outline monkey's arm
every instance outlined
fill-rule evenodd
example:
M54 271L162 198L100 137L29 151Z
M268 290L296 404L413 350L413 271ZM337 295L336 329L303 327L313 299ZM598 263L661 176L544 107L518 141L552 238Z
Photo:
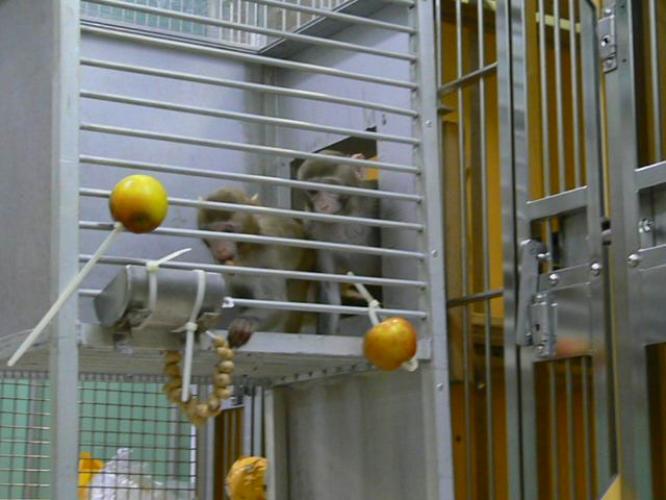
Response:
M239 347L248 342L254 332L258 330L271 330L282 326L285 322L288 313L284 311L257 307L248 307L229 325L228 338L231 347ZM249 292L246 298L275 301L288 301L286 280L278 278L263 278L246 285Z

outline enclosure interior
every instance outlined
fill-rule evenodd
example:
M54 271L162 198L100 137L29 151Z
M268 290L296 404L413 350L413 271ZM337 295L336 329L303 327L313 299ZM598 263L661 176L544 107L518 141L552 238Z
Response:
M79 300L82 372L117 374L123 382L138 374L160 375L163 349L180 345L177 333L167 341L137 337L131 338L132 355L119 353L111 332L98 327L91 300L127 264L140 264L186 247L193 250L168 268L220 270L196 231L197 199L225 185L258 194L263 206L300 211L298 182L293 182L298 159L331 146L349 154L359 152L377 162L365 164L366 186L377 191L370 196L380 201L375 225L380 229L381 247L361 250L375 256L382 272L372 278L385 308L400 311L416 322L422 337L428 336L424 299L427 282L423 267L423 206L418 178L415 80L410 9L406 3L361 2L369 19L390 23L403 29L385 29L316 17L297 29L301 33L322 33L332 44L266 37L260 40L238 37L233 52L206 38L182 41L189 36L146 35L107 25L108 19L90 18L81 31L80 106L80 263L85 262L110 230L108 196L116 181L132 173L150 173L163 182L171 197L169 216L159 231L148 235L122 234L82 288ZM342 482L346 498L425 498L421 379L418 374L328 377L368 369L362 359L360 338L370 325L365 306L343 301L346 311L338 337L316 336L312 324L303 336L258 333L237 356L239 375L247 386L272 382L274 395L289 415L281 423L286 437L281 456L291 498L337 498ZM195 353L195 375L207 375L215 359L208 352ZM47 350L36 350L20 366L26 370L43 369ZM182 459L185 469L204 462L190 454ZM333 40L368 48L360 51L339 48ZM174 446L176 452L200 451L192 443ZM190 24L198 34L223 28ZM185 430L183 440L196 440L201 433ZM103 386L122 395L122 383ZM281 387L302 377L313 381ZM309 66L290 66L280 61L298 61ZM427 357L427 343L421 343L421 357ZM260 415L250 421L261 429ZM195 472L182 474L192 481Z

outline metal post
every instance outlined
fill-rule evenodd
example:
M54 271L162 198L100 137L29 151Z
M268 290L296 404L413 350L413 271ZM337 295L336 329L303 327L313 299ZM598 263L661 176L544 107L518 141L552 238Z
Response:
M634 48L635 28L633 14L639 3L628 0L606 1L607 14L614 13L617 68L606 74L606 86L609 141L612 203L611 212L613 238L611 254L614 277L612 294L615 332L615 358L617 373L622 375L616 378L616 396L618 403L616 407L618 446L618 465L622 489L622 498L652 498L652 473L649 440L649 402L645 368L647 360L641 329L641 275L637 253L640 248L638 227L639 217L639 201L636 187L635 170L639 165L636 114L636 94Z
M80 4L78 0L56 0L52 6L54 44L53 79L52 152L52 224L52 275L49 282L53 284L51 294L53 301L78 270L77 254L78 250L78 110L79 18ZM78 475L78 357L76 331L77 309L75 301L70 301L61 311L53 323L51 332L50 375L52 402L51 429L51 464L52 483L51 497L57 500L70 500L77 497Z
M417 28L417 34L411 37L412 52L418 54L418 61L412 66L418 89L412 94L414 107L420 113L414 124L416 134L421 141L420 147L415 147L414 152L416 163L421 166L420 189L426 200L422 208L423 220L427 222L424 234L424 247L427 251L428 257L420 267L421 276L429 276L430 287L426 298L432 342L432 361L422 368L425 441L428 468L427 475L427 498L443 500L454 497L451 424L445 304L446 300L444 280L444 253L442 225L443 209L441 202L441 178L437 131L437 94L437 81L435 63L433 4L426 0L418 0L411 11L412 25Z

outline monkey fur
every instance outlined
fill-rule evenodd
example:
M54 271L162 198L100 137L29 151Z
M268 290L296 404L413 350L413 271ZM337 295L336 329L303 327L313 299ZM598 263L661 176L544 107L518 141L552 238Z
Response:
M318 159L305 161L298 169L298 180L332 185L358 188L363 187L363 169L345 162L346 156L334 150L325 150L320 153L340 159L332 162ZM324 186L319 190L309 190L307 194L305 210L324 214L368 218L376 218L378 213L378 199L358 196L351 194L329 192ZM307 236L312 239L326 242L368 246L379 246L379 228L351 223L307 221L305 227ZM380 260L375 256L344 252L319 251L317 261L318 270L323 273L344 274L351 271L358 275L373 276L380 276ZM320 300L325 303L336 305L341 303L339 283L322 283L320 287ZM331 334L338 333L339 314L320 315L318 333ZM354 154L351 159L364 159L362 154Z
M211 238L204 240L214 258L221 264L225 265L294 271L313 271L315 256L311 250L294 247L240 242ZM302 223L289 218L235 211L229 211L204 208L198 212L198 229L228 233L245 234L285 238L301 239L305 237ZM307 298L309 283L302 280L291 280L280 277L255 277L228 273L225 277L232 297L278 301L304 302ZM301 331L304 313L252 308L245 308L229 326L228 337L231 347L239 347L246 343L255 331L268 330L295 333ZM259 206L258 200L237 189L223 188L207 197L205 201L233 204Z

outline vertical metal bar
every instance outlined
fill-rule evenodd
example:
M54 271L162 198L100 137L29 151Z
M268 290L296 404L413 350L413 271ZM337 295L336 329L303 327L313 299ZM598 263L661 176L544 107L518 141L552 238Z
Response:
M467 183L465 137L465 122L464 89L460 86L457 90L458 120L457 132L458 136L458 146L460 205L460 229L461 239L460 243L462 268L461 273L461 293L463 297L468 295L468 267L467 222ZM468 498L471 498L473 490L473 476L471 433L471 394L469 340L469 316L468 307L463 307L462 312L463 366L464 429L465 455L466 463L465 467L466 489ZM462 8L461 0L456 0L455 12L456 24L456 79L462 78L464 72L463 63L463 31Z
M549 450L551 458L551 488L552 498L556 499L560 499L560 483L559 460L558 433L557 395L557 383L555 365L556 361L551 361L547 362L548 376L549 417Z
M635 169L639 166L638 151L634 37L636 28L633 9L638 8L638 2L623 2L623 8L615 9L615 18L617 57L617 69L605 75L608 119L610 172L613 180L611 187L612 198L611 217L617 236L613 238L613 298L614 324L617 333L614 346L617 372L622 375L617 378L617 400L622 403L617 405L619 448L618 462L623 498L653 498L649 427L649 400L645 375L646 357L644 345L644 333L641 328L641 276L640 267L627 265L629 256L636 255L640 247L638 231L639 213L639 203L635 181Z
M53 217L51 244L53 254L51 283L55 284L52 293L53 300L78 271L77 253L78 249L78 122L78 110L79 20L80 4L78 0L57 0L52 3L54 39L53 98L53 123L52 179L53 191L51 213ZM79 420L78 413L78 353L76 329L77 313L76 301L70 301L60 312L52 325L50 354L51 410L51 496L56 500L70 500L77 497Z
M526 26L524 11L527 5L521 5L514 10L511 0L498 0L496 4L496 33L498 64L497 72L498 76L499 131L502 188L503 266L504 293L503 300L505 309L504 326L504 357L507 417L506 434L512 438L508 440L507 458L508 482L508 498L517 499L528 497L525 493L523 479L522 447L523 443L520 378L521 372L521 362L520 349L515 342L515 327L518 277L516 243L523 235L523 226L517 223L517 204L526 194L527 187L524 175L517 175L519 165L524 167L527 159L526 148L527 113L526 70L526 47L524 41Z
M422 168L418 187L426 202L421 205L421 220L426 221L421 243L428 256L419 267L419 276L429 279L429 288L421 297L421 305L428 308L428 332L432 340L432 359L421 371L423 394L423 406L425 443L427 498L442 500L454 497L453 465L446 321L446 298L444 268L445 257L444 252L442 218L444 213L442 203L440 161L438 146L437 124L437 96L433 23L433 2L420 1L415 3L410 12L410 19L416 33L410 36L410 47L417 56L417 63L411 65L412 75L419 89L411 94L414 109L419 113L413 124L415 134L421 141L421 146L413 148L414 163Z
M551 184L551 165L550 142L549 111L548 107L549 103L549 89L547 61L547 48L545 0L538 0L539 12L539 42L540 82L541 131L542 163L543 184L544 192L546 196L553 194Z
M583 449L584 471L586 498L593 498L593 480L594 476L592 450L591 441L592 433L590 429L591 425L589 406L590 397L589 384L588 357L586 356L581 358L581 381L582 405L583 435L582 437Z
M253 455L262 455L263 453L263 408L263 388L259 385L255 390L253 414Z
M564 136L563 97L562 60L560 0L553 0L554 14L554 47L555 69L556 111L556 125L558 160L558 168L559 192L566 191L565 151Z
M485 76L481 76L478 83L479 93L479 134L481 189L482 232L483 264L483 290L487 292L490 288L489 218L488 207L488 191L487 132L486 85ZM493 500L495 496L494 425L493 394L492 360L491 301L487 299L484 303L484 345L486 404L487 438L486 447L488 470L488 499ZM478 68L485 67L484 2L477 2L478 58Z
M582 180L582 171L580 147L579 87L577 41L577 35L576 0L569 0L569 20L570 24L569 35L570 69L571 75L572 100L573 140L573 150L574 160L573 162L575 187L580 187Z
M648 0L648 6L649 12L647 16L649 23L650 53L650 67L652 100L653 110L654 157L653 160L655 162L663 160L663 152L662 141L663 133L661 92L660 63L660 53L658 23L659 22L657 4L657 0ZM663 8L663 1L661 1L662 6Z
M568 470L569 499L577 499L575 456L574 422L573 405L572 369L571 359L565 359L565 383L566 405L567 434Z
M599 89L601 84L599 49L596 33L597 19L597 4L591 0L586 0L579 3L580 11L580 30L582 81L582 98L585 121L584 134L584 149L589 201L587 209L587 238L589 262L603 264L607 263L607 254L603 249L601 221L605 212L603 168L603 142L601 112L602 107ZM607 346L611 321L609 317L610 311L616 307L607 307L609 295L609 273L603 272L597 275L590 275L590 295L591 331L594 351L592 356L594 384L592 388L594 396L594 413L595 453L596 475L595 480L600 487L605 486L611 477L616 434L612 420L613 404L612 374L614 367L609 361Z
M543 189L546 196L553 194L552 185L552 167L550 147L549 99L549 89L547 55L546 18L545 5L545 0L539 0L538 4L539 8L539 45L540 79L541 134L542 162L541 169L543 180ZM549 217L545 222L546 240L545 244L549 254L553 256L552 241L552 223ZM552 269L552 261L549 261L548 266L549 270Z
M265 393L264 420L266 440L266 455L269 465L267 477L267 486L268 500L279 500L288 498L288 475L286 431L286 404L283 389L273 388L266 388Z
M243 440L242 453L246 455L251 455L252 453L253 424L254 398L254 390L250 389L253 393L246 395L243 399L244 403L243 422Z

